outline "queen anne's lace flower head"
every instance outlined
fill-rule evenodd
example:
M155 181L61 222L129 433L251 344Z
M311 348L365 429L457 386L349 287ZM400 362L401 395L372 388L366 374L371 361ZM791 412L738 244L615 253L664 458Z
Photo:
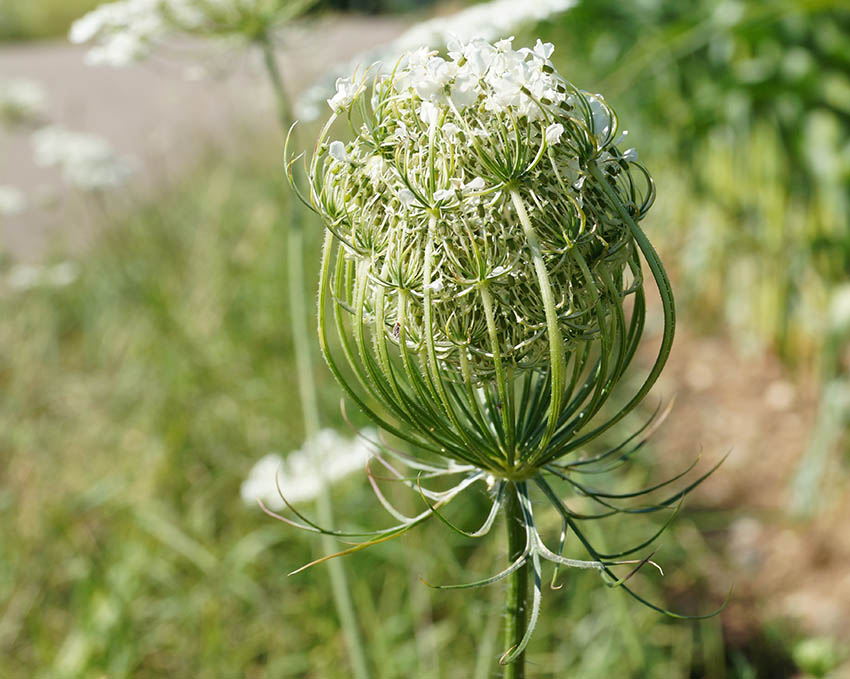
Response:
M632 149L622 150L617 117L601 95L582 92L556 72L551 61L553 45L538 40L532 48L514 49L511 37L493 43L480 39L450 41L446 57L425 47L406 54L389 73L379 65L359 78L341 81L328 103L332 112L307 169L310 196L302 198L325 219L329 232L324 262L320 319L326 358L350 396L383 427L424 448L508 478L525 477L604 431L642 400L660 373L672 342L674 308L662 265L637 224L652 204L655 188ZM641 255L647 260L661 292L665 316L662 346L649 374L620 413L587 430L630 363L642 333L645 311ZM331 304L346 360L358 379L353 384L331 354L324 305ZM330 137L338 119L348 120L354 137L349 143ZM396 427L365 402L360 386L404 426Z
M627 494L600 492L576 479L583 473L596 475L617 467L637 451L664 415L602 454L587 453L588 445L635 409L656 381L669 355L676 316L664 267L639 225L654 197L653 183L632 149L622 150L616 115L600 95L582 92L554 71L551 44L538 42L532 48L515 50L510 38L493 43L480 39L451 41L446 58L425 48L410 52L388 73L378 67L358 80L342 81L329 104L332 111L307 168L308 195L299 194L327 225L319 300L319 337L327 363L351 400L392 437L411 445L406 449L381 444L374 456L396 481L416 490L429 507L413 518L394 509L371 476L377 498L399 523L338 554L346 554L401 534L434 515L470 538L487 534L502 508L508 515L510 566L487 579L452 587L481 586L510 576L519 584L530 561L535 588L525 631L515 634L501 661L508 664L520 658L534 630L542 596L541 562L600 571L606 581L661 611L631 591L611 568L650 563L649 558L620 560L647 547L654 538L613 554L596 549L578 524L620 513L660 511L673 506L708 474L668 498L636 510L618 505L618 500L647 496L682 476ZM622 380L642 338L646 311L643 274L644 259L658 288L663 316L659 352L641 383ZM484 524L474 533L458 528L440 513L444 505L477 481L486 484L493 503ZM536 527L531 493L537 488L563 521L558 551L549 550ZM561 500L551 480L588 499L597 513L579 514ZM575 533L591 560L564 557L567 531ZM336 120L348 120L354 137L349 143L330 137ZM429 488L422 479L462 477L449 491ZM635 389L613 409L603 408L616 386ZM280 516L283 521L338 536L343 534ZM407 466L416 480L383 459L383 453Z

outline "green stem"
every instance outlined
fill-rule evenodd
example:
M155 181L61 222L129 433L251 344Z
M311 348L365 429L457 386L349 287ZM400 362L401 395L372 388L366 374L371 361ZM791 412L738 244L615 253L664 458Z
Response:
M315 442L320 426L319 405L312 364L307 310L305 306L306 292L305 288L303 227L300 210L294 199L287 203L288 218L287 239L287 263L290 315L298 385L303 414L305 439ZM332 596L342 629L355 679L368 679L369 675L363 644L343 565L340 560L329 560L327 564L331 585ZM265 35L259 42L278 109L279 122L284 135L290 131L293 121L280 70L270 40ZM317 497L317 514L319 524L333 525L332 502L327 484L323 482ZM322 535L322 548L327 554L337 550L331 536Z
M528 565L527 563L509 576L506 596L505 619L505 654L518 645L525 634L528 593ZM511 564L522 555L527 541L525 522L516 485L511 483L506 493L506 516L508 547L508 560ZM504 679L525 679L525 652L523 651L513 662L505 666Z
M284 134L287 134L294 121L287 94L283 83L283 79L271 41L268 35L264 35L258 40L263 56L264 64L273 92L278 112L279 123Z

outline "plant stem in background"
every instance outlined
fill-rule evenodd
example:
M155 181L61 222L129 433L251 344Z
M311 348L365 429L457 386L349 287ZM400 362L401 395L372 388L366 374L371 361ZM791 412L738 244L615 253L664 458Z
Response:
M300 207L291 199L287 204L288 219L287 230L287 267L291 326L298 383L303 415L305 441L315 441L320 425L318 401L312 364L305 298L303 227ZM332 595L344 635L354 679L365 679L369 676L364 649L343 564L340 560L330 560L327 564L331 583ZM264 63L275 97L280 125L284 135L288 134L293 122L291 111L272 44L268 36L263 36L259 42L263 53ZM327 484L323 483L316 500L318 520L321 525L331 525L333 521L332 504ZM321 544L326 553L334 552L336 548L331 537L323 534Z
M508 579L505 613L505 656L521 642L525 632L528 591L528 562L512 573ZM522 509L516 488L511 484L506 493L506 504L505 508L508 546L508 562L512 563L521 557L528 539ZM525 679L525 651L512 662L506 665L504 675L505 679Z

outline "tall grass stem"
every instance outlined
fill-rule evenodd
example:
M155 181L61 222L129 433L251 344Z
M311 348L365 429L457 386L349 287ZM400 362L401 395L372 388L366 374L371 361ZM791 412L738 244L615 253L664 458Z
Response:
M315 442L320 426L318 399L311 357L304 270L304 237L301 211L296 202L290 199L287 205L288 220L287 231L287 265L291 327L299 392L302 406L305 440ZM360 633L343 563L338 560L329 560L327 564L334 603L343 632L354 679L368 679L369 674L363 642ZM265 67L275 98L280 126L284 135L288 134L293 122L291 109L272 44L267 35L260 40ZM327 483L322 483L316 502L318 521L324 525L333 525L332 503ZM332 537L323 535L321 541L322 548L327 554L337 550Z

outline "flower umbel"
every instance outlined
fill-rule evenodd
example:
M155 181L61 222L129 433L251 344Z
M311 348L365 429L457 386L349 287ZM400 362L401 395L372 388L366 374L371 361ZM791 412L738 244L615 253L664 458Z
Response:
M173 36L196 36L231 40L254 41L265 38L268 32L302 14L318 0L116 0L101 5L74 22L69 35L71 42L79 44L93 42L94 46L88 52L86 58L89 63L116 66L120 67L145 58L162 42Z
M655 193L648 173L616 147L617 118L599 95L587 96L557 74L550 64L551 44L515 51L507 39L494 44L476 40L450 45L449 60L423 49L409 55L390 77L375 77L371 89L346 84L347 97L336 99L309 169L310 205L326 219L329 231L324 293L338 304L338 322L354 324L341 335L354 343L347 355L367 388L399 421L412 424L424 411L435 419L428 433L400 431L405 440L509 478L520 478L589 442L644 397L666 359L674 323L672 300L660 263L637 225L651 204ZM655 367L627 410L587 431L631 360L643 329L644 301L641 250L658 278L665 303L665 338ZM363 117L351 143L327 139L334 119ZM634 298L628 318L625 310L627 297Z
M598 569L609 584L626 587L611 568L624 564L644 565L650 559L618 560L646 548L657 536L623 551L607 554L594 548L581 532L580 522L629 511L618 500L652 494L681 476L636 492L618 494L596 490L575 479L579 473L600 473L629 459L654 428L653 419L623 444L595 455L578 453L636 408L656 381L669 353L676 322L672 294L660 259L638 224L653 203L654 185L632 149L620 150L617 117L601 95L583 92L559 75L550 62L553 46L539 41L532 49L513 50L511 38L492 44L482 39L451 42L446 59L424 48L404 56L390 75L366 75L329 102L332 110L307 168L308 192L302 199L325 220L327 228L320 289L320 340L327 363L350 398L385 431L413 447L413 455L382 447L376 458L401 482L420 492L429 508L414 518L392 509L373 482L383 505L402 523L377 534L380 542L435 515L448 523L439 509L476 480L493 485L492 512L473 538L486 533L503 507L523 527L514 563L499 574L475 584L489 584L532 565L535 587L530 619L502 660L518 660L529 640L539 608L541 558L563 566ZM632 361L643 333L645 316L644 259L661 297L664 318L661 345L647 375L615 409L605 407ZM535 488L554 506L564 522L559 550L547 549L535 527L530 491ZM598 514L574 512L554 491L555 481L598 503ZM426 490L420 480L440 475L462 475L458 485L443 493ZM705 475L681 490L640 510L645 513L673 508ZM571 559L562 555L568 531L577 536L591 560ZM348 144L329 138L336 119L348 120L354 138ZM391 454L421 475L417 483L395 469L385 458ZM337 331L344 363L331 351L330 326Z

